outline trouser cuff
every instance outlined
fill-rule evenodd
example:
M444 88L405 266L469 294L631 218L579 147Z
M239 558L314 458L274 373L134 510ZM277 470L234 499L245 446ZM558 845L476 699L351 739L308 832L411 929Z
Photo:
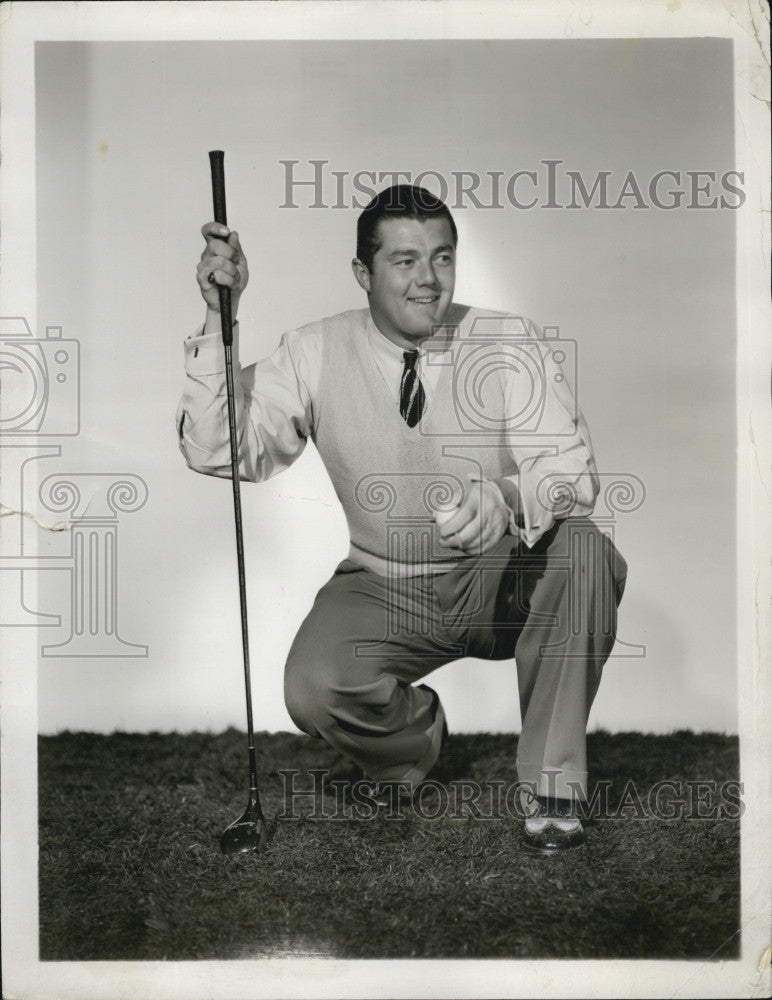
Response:
M566 799L578 802L586 802L587 778L587 772L559 767L546 764L534 764L517 759L517 772L519 782L531 788L537 796Z
M437 708L429 750L425 756L402 780L416 785L425 779L436 763L439 757L441 749L442 736L445 725L445 715L441 702L437 699Z
M370 768L369 777L376 780L400 782L409 785L415 786L425 779L438 760L441 749L442 735L445 723L445 715L441 702L437 699L436 715L433 724L429 748L424 757L406 773L399 775L393 774L393 769L389 769L388 774L374 774Z

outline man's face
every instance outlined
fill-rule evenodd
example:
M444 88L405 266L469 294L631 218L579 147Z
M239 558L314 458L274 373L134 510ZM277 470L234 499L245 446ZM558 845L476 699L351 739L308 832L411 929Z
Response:
M368 293L370 310L376 326L392 342L409 349L431 333L434 326L443 322L451 305L455 283L455 250L452 233L447 219L442 218L423 221L405 217L380 220L377 232L380 246L373 259L372 270L368 271L359 261L354 261L354 272L358 282Z

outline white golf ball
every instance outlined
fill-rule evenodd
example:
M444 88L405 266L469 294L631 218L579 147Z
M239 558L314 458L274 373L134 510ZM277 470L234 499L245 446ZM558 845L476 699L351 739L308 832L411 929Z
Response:
M458 508L454 508L449 510L438 510L434 512L434 519L437 526L440 527L449 521L457 512Z

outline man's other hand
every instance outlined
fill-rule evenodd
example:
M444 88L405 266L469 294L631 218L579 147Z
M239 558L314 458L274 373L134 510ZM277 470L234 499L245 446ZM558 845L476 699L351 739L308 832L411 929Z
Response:
M468 554L481 554L490 550L505 534L509 525L510 511L498 486L493 482L481 480L469 473L466 494L456 511L438 528L442 545L451 548L459 549Z

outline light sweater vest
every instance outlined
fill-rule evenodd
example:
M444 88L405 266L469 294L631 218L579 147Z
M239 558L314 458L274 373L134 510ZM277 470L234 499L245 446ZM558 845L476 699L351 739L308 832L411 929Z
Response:
M516 464L504 441L503 370L475 383L470 365L464 366L476 344L468 338L475 320L481 316L494 322L507 320L504 316L470 309L457 327L447 327L447 340L426 342L428 364L443 366L420 423L414 428L408 427L368 347L369 309L348 312L322 321L323 351L318 397L314 405L314 441L342 505L350 533L350 559L383 576L408 576L449 571L467 557L440 545L434 512L454 508L469 488L468 475L492 480L516 472ZM484 411L483 422L475 414Z

